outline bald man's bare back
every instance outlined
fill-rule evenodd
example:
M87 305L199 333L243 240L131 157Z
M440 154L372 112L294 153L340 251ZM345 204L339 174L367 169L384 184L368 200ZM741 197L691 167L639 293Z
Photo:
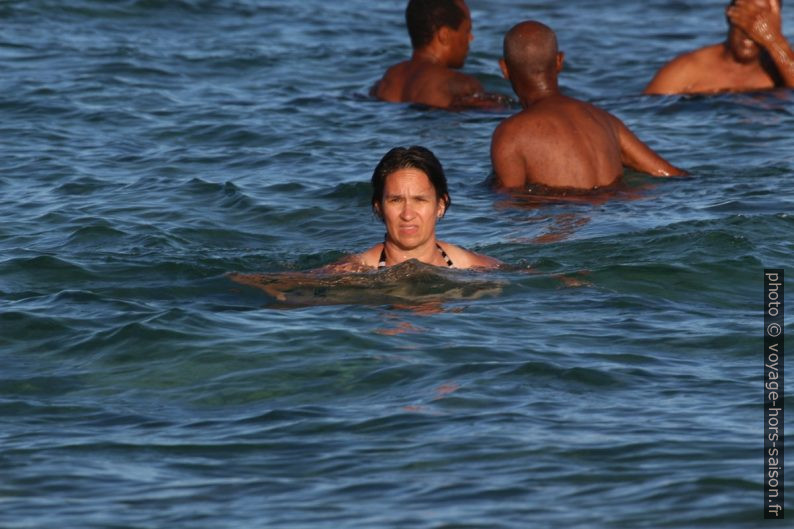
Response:
M587 191L615 184L621 176L625 165L656 176L680 175L685 173L672 166L643 143L618 119L607 112L587 103L557 93L539 100L500 124L495 131L492 139L491 154L496 186L503 188L522 188L534 184L554 188Z
M373 95L382 100L395 103L404 102L412 102L440 108L448 108L458 106L466 106L469 101L484 93L481 83L475 78L435 63L413 59L391 66L373 89Z

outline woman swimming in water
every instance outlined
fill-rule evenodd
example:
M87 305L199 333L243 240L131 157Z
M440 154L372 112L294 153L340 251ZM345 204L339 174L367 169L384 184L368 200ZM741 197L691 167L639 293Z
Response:
M332 267L345 266L371 268L382 268L413 259L428 264L453 268L491 268L501 265L500 261L436 239L435 229L437 221L443 217L451 204L445 175L441 164L432 152L423 146L393 148L385 154L373 172L372 181L373 194L371 202L374 213L385 223L386 233L383 242Z
M386 153L375 169L372 178L373 191L371 204L374 212L384 223L386 230L384 241L361 253L352 255L339 262L306 272L266 274L230 274L229 278L236 282L259 288L280 300L286 300L285 292L296 287L366 286L371 279L358 273L377 270L413 260L428 265L458 269L493 268L503 264L496 259L473 252L449 243L437 240L435 230L437 221L444 216L451 203L443 168L433 153L424 147L395 148Z

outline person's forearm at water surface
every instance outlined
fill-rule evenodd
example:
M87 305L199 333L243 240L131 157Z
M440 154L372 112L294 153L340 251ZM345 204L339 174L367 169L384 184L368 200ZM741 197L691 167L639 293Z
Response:
M617 118L612 116L614 126L618 134L623 165L648 174L655 177L665 177L688 176L688 172L673 165L659 155L643 142Z

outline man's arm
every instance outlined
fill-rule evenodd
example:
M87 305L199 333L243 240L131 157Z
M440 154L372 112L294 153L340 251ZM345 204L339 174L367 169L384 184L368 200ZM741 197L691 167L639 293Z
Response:
M741 29L755 42L765 49L774 63L783 82L785 87L794 87L794 52L782 33L782 23L779 0L738 0L735 4L727 9L726 13L732 24Z
M638 138L618 119L611 115L617 132L620 145L622 162L624 165L656 177L685 176L689 174L687 172L672 165L660 156Z
M526 184L526 169L522 155L518 151L516 142L512 140L511 135L505 123L503 123L498 126L493 135L491 145L491 158L493 170L495 174L495 186L499 188L523 188Z
M454 98L450 108L471 108L494 109L502 109L508 107L514 101L508 96L502 94L482 92Z

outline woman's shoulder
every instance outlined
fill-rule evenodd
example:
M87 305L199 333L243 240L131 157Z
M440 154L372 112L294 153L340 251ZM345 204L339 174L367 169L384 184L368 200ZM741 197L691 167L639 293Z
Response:
M350 255L335 263L330 264L323 267L323 272L339 273L348 272L362 272L373 268L377 268L380 260L380 253L383 245L379 243L371 248L360 253Z
M452 261L455 268L460 268L464 269L471 268L496 268L503 264L502 262L497 259L465 249L465 248L443 241L438 241L438 243L447 254Z

